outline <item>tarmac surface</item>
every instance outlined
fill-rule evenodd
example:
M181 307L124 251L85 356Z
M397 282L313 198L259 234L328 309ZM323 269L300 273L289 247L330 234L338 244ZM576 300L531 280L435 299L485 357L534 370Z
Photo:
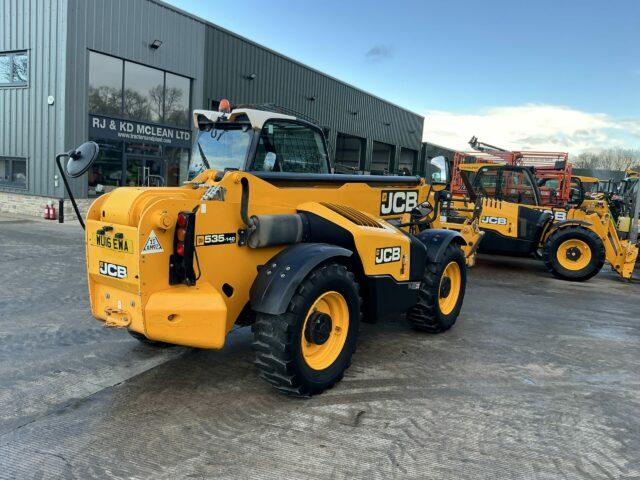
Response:
M89 314L81 230L76 226L0 217L0 414L0 478L154 478L334 478L509 479L640 478L640 284L623 282L607 268L591 281L579 284L552 279L539 261L484 256L471 271L464 308L454 329L435 337L412 331L401 316L363 325L353 364L337 387L312 399L291 399L278 394L257 377L252 362L249 330L233 330L222 352L178 348L157 349L140 344L121 330L105 328Z

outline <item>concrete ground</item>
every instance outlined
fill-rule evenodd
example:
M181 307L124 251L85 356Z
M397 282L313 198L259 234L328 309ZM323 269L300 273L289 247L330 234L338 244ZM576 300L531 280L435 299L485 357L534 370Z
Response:
M123 331L104 328L89 315L81 230L76 226L0 218L0 223L0 413L0 478L359 478L510 479L533 478L640 478L640 285L621 282L610 270L581 285L552 279L536 261L484 257L471 272L463 311L455 328L435 337L412 331L401 318L363 327L353 364L337 387L308 401L280 396L258 378L252 364L248 329L234 331L222 352L174 348L158 350L139 344Z

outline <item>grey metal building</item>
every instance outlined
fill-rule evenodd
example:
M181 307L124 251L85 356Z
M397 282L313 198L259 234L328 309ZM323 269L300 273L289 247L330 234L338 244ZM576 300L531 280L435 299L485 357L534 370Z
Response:
M274 103L304 113L328 128L330 142L338 169L371 172L416 172L424 118L158 0L0 0L0 208L19 199L28 203L31 196L63 197L63 186L54 169L54 155L92 138L101 145L101 158L85 177L75 181L74 188L80 197L92 197L119 185L157 184L178 185L186 176L191 138L190 111L195 108L214 108L220 98L229 98L235 103Z

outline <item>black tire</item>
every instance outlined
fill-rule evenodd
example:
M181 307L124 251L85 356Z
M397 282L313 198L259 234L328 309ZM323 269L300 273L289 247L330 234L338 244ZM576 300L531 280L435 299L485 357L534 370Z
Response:
M152 347L159 348L168 348L173 346L173 344L157 341L151 340L142 334L131 330L126 330L130 335L141 343Z
M343 377L344 372L350 365L352 356L355 351L361 316L361 304L358 285L354 279L354 275L342 264L331 262L318 267L309 274L298 287L284 314L276 315L257 313L255 322L252 326L255 363L261 377L282 393L294 396L305 397L320 393L331 387ZM348 324L347 335L338 357L326 368L317 371L309 366L302 353L303 328L310 309L319 297L326 293L333 291L337 292L345 299L348 310Z
M466 267L465 256L459 245L453 243L448 245L438 262L427 262L418 294L418 303L407 312L407 319L416 330L432 333L440 333L450 329L455 324L463 303L466 286ZM441 282L445 269L452 262L457 262L461 278L458 297L453 309L447 313L442 311L439 302L441 287Z
M551 234L544 245L542 257L546 267L555 277L565 280L574 281L584 281L589 279L596 275L603 267L605 260L605 248L603 242L596 233L585 228L577 227L564 227ZM591 254L591 259L585 267L578 270L572 270L564 267L558 259L558 251L561 245L565 242L572 239L579 240L587 244Z

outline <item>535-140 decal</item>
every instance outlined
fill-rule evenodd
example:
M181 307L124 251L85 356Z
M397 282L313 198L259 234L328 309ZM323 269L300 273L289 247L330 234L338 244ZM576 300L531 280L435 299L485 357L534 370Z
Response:
M209 246L216 245L231 244L236 243L236 239L237 235L234 231L229 233L217 233L198 235L196 237L196 246Z

